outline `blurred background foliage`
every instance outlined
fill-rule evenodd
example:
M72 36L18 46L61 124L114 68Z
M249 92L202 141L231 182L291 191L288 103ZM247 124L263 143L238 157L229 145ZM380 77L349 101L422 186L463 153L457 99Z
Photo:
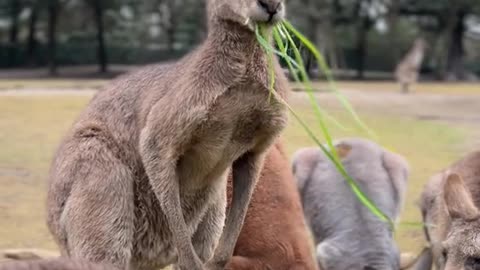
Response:
M47 67L52 76L63 66L98 65L99 74L108 72L109 65L138 65L175 59L184 54L199 43L207 35L203 0L0 0L0 69L18 69ZM422 69L423 78L434 80L465 81L476 80L480 75L480 1L475 0L291 0L287 2L289 9L289 19L317 44L339 76L362 79L390 78L396 64L409 48L416 37L424 37L428 42L427 58ZM304 53L306 64L312 76L318 75L310 55Z

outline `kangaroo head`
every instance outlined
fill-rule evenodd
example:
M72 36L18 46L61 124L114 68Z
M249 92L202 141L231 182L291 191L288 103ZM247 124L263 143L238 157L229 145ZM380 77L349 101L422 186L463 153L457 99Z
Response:
M210 22L221 21L228 21L248 27L250 29L254 29L256 24L261 23L269 25L273 25L283 19L285 15L285 7L284 0L207 0L207 5L208 15Z
M471 194L465 184L462 178L459 174L453 173L448 175L444 185L443 195L446 208L451 221L451 225L446 239L442 244L442 255L441 262L445 270L473 270L480 269L480 212L475 205Z

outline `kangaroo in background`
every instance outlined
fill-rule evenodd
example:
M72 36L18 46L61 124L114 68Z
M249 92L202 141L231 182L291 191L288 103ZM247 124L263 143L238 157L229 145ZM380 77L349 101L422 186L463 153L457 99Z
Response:
M418 81L419 74L420 70L424 57L427 44L425 40L421 38L417 38L414 42L412 47L404 58L400 62L397 66L395 72L395 76L397 80L401 85L402 89L402 92L406 94L410 92L410 86Z
M424 222L426 224L425 231L426 237L431 245L431 251L423 256L431 263L419 266L414 270L430 270L433 262L437 270L471 270L480 269L480 247L479 243L480 223L480 150L468 155L445 170L433 176L425 187L421 197L420 205Z
M371 213L355 196L348 184L331 162L318 148L307 148L298 151L294 156L293 163L293 169L302 201L306 218L315 238L317 260L320 268L331 270L348 270L352 269L377 270L384 270L389 269L396 270L400 268L400 255L393 238L390 226ZM340 140L335 144L344 165L350 176L357 181L361 188L376 204L380 209L392 219L396 219L399 215L403 206L409 172L409 167L403 157L385 150L371 141L356 138Z
M287 113L284 104L276 100L270 101L268 64L265 53L257 41L254 31L255 24L262 23L272 26L284 17L285 9L283 0L207 0L209 31L208 38L197 49L172 65L148 67L117 79L96 95L74 124L57 151L50 172L48 196L48 226L64 256L99 263L111 264L119 269L146 270L161 268L174 263L182 270L224 269L233 252L266 151L287 124ZM288 83L276 60L275 91L283 97L288 89ZM233 196L230 210L225 220L227 176L231 167L233 178Z

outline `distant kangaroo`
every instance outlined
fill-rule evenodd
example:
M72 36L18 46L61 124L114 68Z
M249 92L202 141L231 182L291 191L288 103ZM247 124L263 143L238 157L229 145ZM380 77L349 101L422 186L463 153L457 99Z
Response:
M425 258L432 257L429 264L419 266L414 270L430 270L432 266L432 260L438 270L473 270L480 269L480 247L479 243L480 227L480 150L468 155L445 170L432 177L425 187L421 197L421 208L424 221L427 240L431 243L431 252L424 254Z
M145 270L161 268L174 263L182 270L224 269L233 252L266 151L287 124L287 114L284 104L276 100L269 100L269 74L266 56L253 31L256 23L264 23L271 26L284 17L285 8L282 0L208 0L209 33L205 42L194 51L172 65L146 68L118 79L110 84L93 99L64 139L55 156L50 174L48 197L48 225L64 256L93 262L111 264L120 269ZM275 90L281 97L288 91L288 82L276 60ZM231 167L233 176L233 196L231 208L225 221L227 175Z
M315 238L317 260L320 268L328 270L348 270L352 269L367 270L398 270L400 266L400 255L394 241L391 229L388 224L382 221L368 210L355 196L346 181L319 148L307 148L299 151L294 155L293 170L301 196L305 214ZM385 150L378 145L370 141L361 139L346 139L338 141L336 146L343 163L350 176L357 181L361 188L376 204L379 208L393 220L398 217L403 205L409 171L407 162L400 156Z
M424 58L425 50L427 46L426 42L421 38L415 39L415 41L413 46L407 54L397 66L395 72L395 76L397 80L401 85L403 93L410 93L410 86L418 81L419 72Z

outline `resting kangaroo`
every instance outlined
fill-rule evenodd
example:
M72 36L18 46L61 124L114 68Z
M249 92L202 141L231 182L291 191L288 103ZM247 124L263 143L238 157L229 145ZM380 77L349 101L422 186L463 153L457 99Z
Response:
M269 76L267 58L257 40L253 30L256 23L272 25L283 18L285 9L282 0L208 0L209 32L207 39L199 48L172 65L165 67L149 67L114 81L96 96L81 115L63 141L54 159L50 175L48 198L48 222L49 228L64 255L95 262L112 264L120 269L155 269L176 263L179 269L194 270L209 269L223 269L233 252L264 157L264 153L288 122L284 103L269 99ZM227 175L231 166L234 180L232 206L225 221ZM275 91L283 96L288 89L288 83L276 61Z
M424 256L433 256L433 262L438 270L471 270L480 269L480 213L479 209L480 203L480 151L470 154L447 169L431 178L425 187L421 197L421 209L424 221L427 240L431 243L431 252ZM431 264L415 268L419 270L431 270Z
M330 270L369 269L384 270L389 269L398 270L400 266L399 252L395 244L390 226L371 213L355 196L347 183L334 166L318 148L307 148L299 151L295 154L293 162L293 169L301 196L305 214L315 238L317 260L320 268ZM396 219L399 215L403 204L409 171L406 161L401 157L385 150L373 142L361 139L346 139L338 142L336 146L343 163L350 176L354 178L366 194L375 202L378 207L392 219Z

